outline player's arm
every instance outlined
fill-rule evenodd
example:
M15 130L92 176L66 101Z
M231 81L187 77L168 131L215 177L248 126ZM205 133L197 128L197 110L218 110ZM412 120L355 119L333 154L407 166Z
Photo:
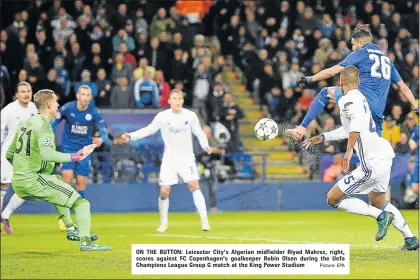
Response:
M366 120L363 117L367 115L362 111L365 110L364 106L360 100L354 100L344 104L344 109L342 110L349 120L349 131L347 147L345 155L343 158L343 163L342 172L346 172L349 170L351 158L352 158L354 147L359 137L359 135Z
M160 129L160 114L158 114L149 125L136 131L129 133L124 133L121 138L123 143L128 143L126 142L138 140L154 134L155 133Z
M209 145L208 139L205 133L202 129L198 118L196 114L194 112L192 120L192 133L198 138L201 148L207 152L208 154L212 153L212 149Z
M38 144L42 160L46 161L59 163L66 162L72 162L79 161L87 157L94 149L96 146L95 144L87 146L80 150L76 153L65 153L57 152L54 147L55 146L54 142L54 138L52 134L48 131L49 129L45 124L38 132Z
M409 146L412 151L416 150L417 146L416 140L415 142L413 139L410 139L409 142Z
M16 134L13 139L13 140L8 149L6 153L6 159L11 163L9 164L13 164L13 159L16 145L17 133Z
M1 146L2 148L3 144L3 143L5 140L7 132L8 116L10 116L10 113L9 115L6 108L2 110L1 111Z
M344 67L340 65L335 65L335 66L322 70L313 76L305 77L301 77L307 80L306 84L323 80L328 79L340 73Z
M417 113L419 110L419 105L416 100L411 90L410 89L403 80L401 80L395 84L399 87L402 94L411 104Z
M414 129L409 140L409 146L412 151L416 150L418 146L417 141L418 143L419 137L419 126L417 125Z
M396 84L399 88L404 97L406 97L408 101L412 104L413 108L418 112L419 107L417 102L412 92L402 79L398 71L393 63L391 61L391 82L392 84Z
M97 146L101 146L102 144L103 143L108 140L108 133L105 126L105 121L103 117L103 116L99 110L100 109L96 109L95 114L95 123L96 127L100 133L100 138L94 138L93 143L97 145Z
M325 141L331 142L332 141L336 141L344 139L346 139L348 136L345 131L343 126L340 126L340 127L334 130L315 136L312 137L305 140L302 145L304 149L307 149L312 146L315 145L322 143Z
M340 73L344 67L351 65L356 66L360 63L359 62L364 58L360 55L360 52L355 51L350 54L342 61L336 65L332 67L323 70L313 76L305 77L301 77L297 84L302 88L311 83L330 78Z

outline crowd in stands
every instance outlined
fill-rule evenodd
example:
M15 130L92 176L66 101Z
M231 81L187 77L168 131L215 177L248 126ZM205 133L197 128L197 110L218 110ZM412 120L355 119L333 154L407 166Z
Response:
M351 31L358 22L369 23L375 41L390 58L415 96L419 97L419 2L410 0L397 2L344 0L320 1L316 0L296 1L253 1L231 0L205 1L65 1L55 0L51 2L36 0L16 11L8 25L1 29L1 85L2 106L13 100L15 83L27 80L33 87L33 91L46 87L57 91L61 104L75 98L75 91L82 84L91 86L96 106L118 108L167 108L170 89L177 88L185 92L185 105L196 108L207 124L220 120L234 133L243 114L239 108L231 108L234 104L231 96L224 96L228 90L220 74L230 56L244 74L243 83L253 100L260 105L261 112L279 122L294 125L300 124L317 92L323 87L337 85L337 78L316 83L303 90L295 84L302 75L312 75L339 62L351 52ZM397 152L407 153L407 140L419 117L411 111L410 105L396 87L391 87L385 112L384 137L390 141ZM306 136L334 129L340 122L338 107L329 103L324 113L311 123ZM334 154L341 151L344 144L326 143L322 152ZM209 48L205 36L216 36L221 49ZM291 146L291 150L299 152L299 147Z

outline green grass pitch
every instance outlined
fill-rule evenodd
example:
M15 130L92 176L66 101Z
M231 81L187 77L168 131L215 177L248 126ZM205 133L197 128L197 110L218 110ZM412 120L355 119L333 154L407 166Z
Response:
M396 249L404 243L400 233L391 226L389 233L380 243L375 242L376 224L374 219L338 211L317 211L313 212L251 212L210 214L211 232L202 232L197 213L170 213L169 218L170 227L165 234L156 234L159 219L157 213L140 214L94 214L92 218L92 231L99 235L98 243L111 246L115 249L111 252L79 252L78 243L67 242L64 234L58 230L56 216L52 215L16 215L10 218L15 234L1 236L1 279L15 278L20 279L49 278L60 279L101 278L131 278L200 279L271 278L275 279L284 278L292 279L300 278L313 279L317 278L352 279L356 278L399 279L419 279L419 251L411 252L400 251ZM220 244L249 243L254 244L265 243L269 244L284 243L351 243L350 275L310 275L306 276L292 275L266 275L262 277L257 275L221 275L217 276L171 275L154 276L148 275L131 275L131 244L155 244L158 243L211 243ZM417 237L418 235L418 211L403 211L404 215Z

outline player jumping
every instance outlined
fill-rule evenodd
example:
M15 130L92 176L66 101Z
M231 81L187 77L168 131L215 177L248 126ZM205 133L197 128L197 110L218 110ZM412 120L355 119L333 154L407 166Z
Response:
M9 146L13 139L20 124L38 112L35 105L32 101L32 89L30 84L26 82L21 82L17 84L16 91L16 100L5 107L1 111L1 191L0 212L3 208L3 201L10 183L12 179L13 171L12 165L6 160L5 156ZM9 223L9 219L10 215L14 210L19 208L24 202L24 200L20 198L14 193L5 209L1 214L1 221L4 226L5 231L9 234L12 234L12 229Z
M353 33L351 41L353 52L346 57L343 61L332 67L321 71L313 76L303 77L299 80L298 85L303 88L308 84L333 77L342 71L344 67L351 65L358 67L360 74L360 90L366 98L372 113L373 119L376 125L376 130L380 136L382 132L383 113L385 108L390 85L395 83L400 88L401 92L408 100L416 111L418 111L418 105L412 93L400 76L394 65L386 55L382 52L377 44L372 43L373 37L367 24L358 24ZM308 126L315 117L321 113L328 102L338 102L343 95L340 87L328 87L321 90L312 102L306 115L301 124L293 129L287 131L289 134L301 140Z
M178 175L187 184L192 194L195 205L200 216L203 231L209 231L210 228L208 220L205 200L199 186L199 176L193 150L192 133L198 138L201 147L208 153L212 153L212 149L209 145L206 135L201 128L197 115L193 112L182 107L184 102L183 93L179 90L175 89L170 92L169 101L171 108L157 114L153 121L146 127L131 133L124 133L121 137L121 142L125 143L143 138L152 135L160 129L165 146L160 172L159 184L160 186L160 195L158 199L158 203L160 215L160 225L157 232L165 232L168 227L169 193L170 195L171 186L178 183Z
M413 171L412 180L412 188L413 192L419 194L419 152L417 151L415 157L415 166ZM419 125L417 124L413 131L411 136L409 142L410 149L414 151L418 149L419 135Z
M70 241L80 240L80 251L108 251L113 249L109 247L96 244L90 239L95 239L98 237L90 235L91 223L90 204L87 200L82 198L71 186L63 182L59 176L54 175L50 175L54 168L55 162L75 162L80 161L89 156L96 146L95 144L84 147L76 153L60 153L55 150L55 145L54 134L51 127L50 122L56 115L59 107L56 94L50 90L45 89L37 92L34 97L34 102L39 112L36 116L32 116L19 127L15 136L6 154L6 158L13 166L12 186L16 194L22 199L36 201L45 201L54 205L67 224L73 224L68 228L67 237ZM70 209L74 210L79 229L75 228L70 216Z
M347 150L343 160L343 172L348 172L354 148L361 163L354 171L349 173L333 186L327 195L327 203L333 207L346 210L351 213L370 216L376 219L378 224L378 230L375 238L377 242L385 237L391 223L405 236L405 243L401 250L416 250L420 247L418 240L411 231L407 223L398 209L386 200L386 193L388 189L392 164L395 155L392 147L386 139L382 138L377 134L374 120L365 97L358 89L359 81L359 72L355 66L346 66L340 74L340 86L343 94L338 103L340 111L342 126L332 131L307 139L302 146L306 149L315 144L319 144L325 141L335 141L348 138ZM372 206L362 200L351 196L355 194L365 194L368 193Z
M67 153L73 153L81 149L82 147L92 143L99 147L108 137L103 117L99 110L94 104L90 102L92 99L92 95L90 87L86 85L82 85L76 94L77 101L73 101L65 104L59 111L56 118L52 121L51 125L54 131L59 123L63 120L65 120L63 135L62 140L61 151ZM61 166L63 181L71 186L75 174L76 176L76 189L84 199L87 179L90 173L91 158L90 156L82 161L74 162L66 162ZM93 138L94 125L100 133L100 138ZM59 218L59 226L61 230L65 230L65 226L60 216Z

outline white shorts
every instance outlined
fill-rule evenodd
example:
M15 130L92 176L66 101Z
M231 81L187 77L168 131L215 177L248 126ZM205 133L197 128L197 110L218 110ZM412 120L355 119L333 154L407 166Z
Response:
M10 184L12 180L13 171L13 167L12 166L6 158L6 157L2 155L1 158L1 184Z
M179 162L167 161L163 161L161 165L159 180L159 186L169 186L174 185L179 183L178 176L180 177L184 183L188 183L192 181L199 180L199 176L195 159L191 160Z
M361 160L360 165L353 171L343 177L337 184L340 189L343 193L347 195L354 194L367 194L371 192L375 192L382 193L387 192L389 185L391 171L393 159L374 159L372 160Z

